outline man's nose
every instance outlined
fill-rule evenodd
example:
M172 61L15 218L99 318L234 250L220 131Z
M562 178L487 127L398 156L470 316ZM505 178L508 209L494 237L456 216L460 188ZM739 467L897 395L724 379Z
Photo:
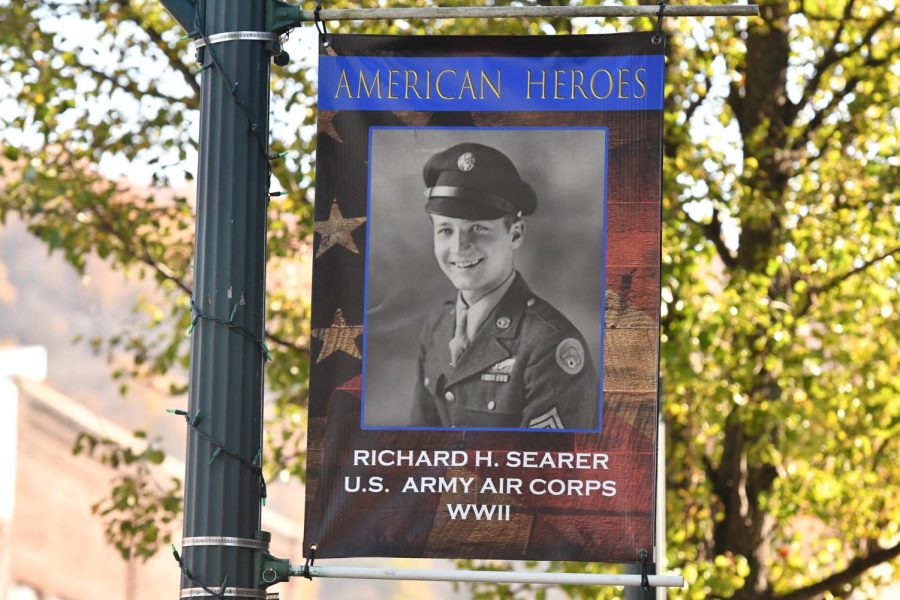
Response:
M469 233L463 230L457 230L454 234L451 243L452 249L457 252L464 249L468 247L471 241Z

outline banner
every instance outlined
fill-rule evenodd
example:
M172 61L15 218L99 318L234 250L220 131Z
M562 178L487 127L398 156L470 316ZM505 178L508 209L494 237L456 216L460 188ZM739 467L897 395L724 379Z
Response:
M641 33L599 36L473 37L332 36L320 52L305 547L316 543L318 557L381 556L633 562L644 549L653 558L659 341L661 171L664 46Z

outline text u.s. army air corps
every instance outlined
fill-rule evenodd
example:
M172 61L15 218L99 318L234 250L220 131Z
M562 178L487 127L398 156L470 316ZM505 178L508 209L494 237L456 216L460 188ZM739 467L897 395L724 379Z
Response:
M353 451L352 467L378 469L379 475L348 475L344 477L344 491L348 493L392 493L391 486L402 494L422 494L475 495L475 499L483 495L532 496L593 496L612 497L616 495L616 481L598 476L607 474L610 468L609 456L605 453L591 452L429 450L358 449ZM450 519L509 520L513 513L513 506L506 504L448 503L444 505ZM454 474L443 476L419 475L407 475L394 481L389 475L384 475L385 468L428 468L441 467L453 469ZM527 475L522 477L484 476L489 469L523 469ZM560 477L560 471L574 471L573 477ZM543 476L542 470L553 470L553 476ZM480 470L479 476L465 470L466 468Z

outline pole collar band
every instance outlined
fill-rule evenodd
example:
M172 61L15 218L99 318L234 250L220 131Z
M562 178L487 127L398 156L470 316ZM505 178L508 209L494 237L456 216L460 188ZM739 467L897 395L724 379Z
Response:
M207 36L206 39L200 38L194 40L195 48L199 49L207 45L207 40L210 45L220 43L234 41L258 41L275 42L279 40L279 35L271 32L255 31L238 31L236 32L224 32Z
M243 597L262 600L267 600L268 596L267 591L248 588L244 588L226 587L223 592L211 594L202 588L197 587L193 588L186 588L181 591L180 598L218 597L222 596L227 597Z
M268 543L260 540L233 537L217 536L198 536L196 537L190 537L182 539L182 547L201 546L219 546L247 548L257 550L268 550Z

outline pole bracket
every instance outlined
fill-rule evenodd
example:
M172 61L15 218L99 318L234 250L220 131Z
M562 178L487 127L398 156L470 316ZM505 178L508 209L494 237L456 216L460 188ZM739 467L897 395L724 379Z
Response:
M302 24L303 20L300 5L295 6L281 0L267 0L266 13L266 26L267 30L276 34L282 34L293 28Z
M259 589L264 589L277 583L288 581L290 576L290 561L287 559L280 559L272 555L268 551L268 545L271 539L271 533L259 530L256 537L266 546L256 552L256 584Z

